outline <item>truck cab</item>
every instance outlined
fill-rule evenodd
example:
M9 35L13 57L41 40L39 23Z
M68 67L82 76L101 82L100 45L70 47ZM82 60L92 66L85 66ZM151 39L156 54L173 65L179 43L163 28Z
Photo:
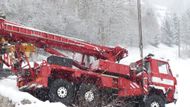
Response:
M144 69L140 71L142 72L137 72L137 77L141 79L143 82L144 91L147 95L148 96L152 96L153 94L157 96L161 96L159 97L163 100L164 104L171 103L176 101L176 99L174 96L176 92L176 88L177 82L176 78L174 77L170 68L169 62L161 60L152 58L153 57L148 55L147 57L142 60L136 62L139 68ZM152 101L153 104L157 107L156 104L160 105L159 103L155 103L157 101ZM143 65L143 67L141 66ZM143 61L143 64L142 63Z

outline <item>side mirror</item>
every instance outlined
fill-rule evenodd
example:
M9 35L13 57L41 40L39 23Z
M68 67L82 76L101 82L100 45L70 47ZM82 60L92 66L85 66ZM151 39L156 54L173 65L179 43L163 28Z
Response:
M176 78L179 78L179 74L176 74Z

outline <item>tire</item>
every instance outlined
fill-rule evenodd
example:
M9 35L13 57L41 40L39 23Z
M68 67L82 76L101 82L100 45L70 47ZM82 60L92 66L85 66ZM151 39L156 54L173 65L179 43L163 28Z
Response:
M90 84L81 84L79 89L78 96L79 107L101 107L101 98L99 89L94 85Z
M144 105L146 106L144 107L165 107L165 102L163 98L161 96L153 94L153 95L148 96L148 97L145 101Z
M38 89L37 89L33 91L32 95L42 101L45 101L49 99L48 93L48 89L42 88Z
M49 94L49 100L52 102L60 102L67 105L71 105L73 103L75 95L74 91L75 93L75 90L74 85L70 83L69 82L62 79L56 79L58 80L54 80L50 85Z

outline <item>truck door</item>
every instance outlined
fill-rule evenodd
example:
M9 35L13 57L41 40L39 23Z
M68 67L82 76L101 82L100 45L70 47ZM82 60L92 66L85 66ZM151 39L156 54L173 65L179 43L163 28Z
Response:
M169 90L167 89L173 88L174 85L175 87L175 80L170 70L169 64L167 62L155 60L154 66L153 67L154 71L151 73L152 79L151 78L153 86L155 86L155 88L160 88L165 93Z

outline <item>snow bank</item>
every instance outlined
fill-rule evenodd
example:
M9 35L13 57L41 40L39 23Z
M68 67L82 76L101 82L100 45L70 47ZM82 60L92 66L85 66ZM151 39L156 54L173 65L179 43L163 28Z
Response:
M38 103L34 103L26 105L20 105L15 107L67 107L63 104L61 103L57 103L43 102L36 102Z
M15 107L15 104L10 100L8 99L10 98L5 97L0 95L0 107Z
M0 95L7 97L11 100L16 104L16 107L67 107L63 104L59 103L50 103L49 101L43 102L37 99L31 95L25 92L23 92L19 91L17 87L16 86L16 76L10 76L7 78L3 78L5 79L0 80ZM24 100L29 100L31 104L24 104L24 106L21 102Z

